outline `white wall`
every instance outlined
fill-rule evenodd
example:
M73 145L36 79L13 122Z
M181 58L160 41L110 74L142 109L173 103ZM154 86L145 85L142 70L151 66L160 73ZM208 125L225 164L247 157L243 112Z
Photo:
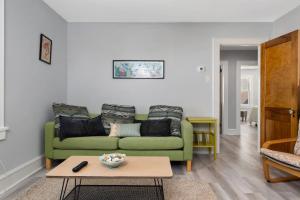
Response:
M43 130L44 123L52 116L51 104L56 101L59 102L66 100L66 45L67 27L66 22L45 4L39 0L6 0L5 11L5 125L10 127L6 140L0 142L0 160L6 166L4 171L0 165L0 175L28 161L38 157L44 153ZM52 66L39 61L39 45L40 33L44 33L53 40ZM0 194L2 185L0 183Z
M300 28L300 6L299 6L293 10L280 18L273 23L273 30L272 37L274 38L276 37L292 31L296 30Z
M272 30L272 23L171 23L167 24L119 23L68 23L68 93L67 98L69 103L88 106L91 112L99 112L103 103L112 103L136 105L138 113L147 113L150 105L157 104L166 104L183 106L186 115L212 115L212 38L268 38ZM165 59L166 71L166 78L162 80L112 80L112 59ZM197 73L195 68L201 64L207 68L205 74Z
M258 106L258 105L259 96L258 98L259 93L259 77L260 77L259 73L259 69L244 69L242 70L241 71L241 76L248 76L252 77L252 82L253 96L252 103L249 103L253 106ZM255 60L253 61L257 63L257 60Z

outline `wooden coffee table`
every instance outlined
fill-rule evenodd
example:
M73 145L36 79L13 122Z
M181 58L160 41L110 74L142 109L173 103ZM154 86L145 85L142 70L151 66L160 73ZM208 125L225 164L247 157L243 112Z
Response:
M47 178L62 178L63 180L59 200L66 200L73 199L80 200L94 200L98 199L113 200L111 199L133 200L148 199L146 200L159 199L164 199L163 182L163 178L171 178L173 175L169 158L167 157L155 157L127 156L125 162L120 167L111 169L101 164L97 156L71 156L59 165L46 174ZM147 178L154 180L153 185L81 185L81 179L91 179L93 178L109 178L113 179L120 178L128 178L132 179ZM88 165L76 173L72 172L72 168L79 164L81 161L88 161ZM74 188L66 195L66 191L70 179L74 179Z

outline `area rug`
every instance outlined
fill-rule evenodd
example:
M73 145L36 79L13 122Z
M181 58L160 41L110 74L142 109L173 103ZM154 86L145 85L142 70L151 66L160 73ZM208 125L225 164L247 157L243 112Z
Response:
M164 194L166 200L215 200L217 199L214 193L209 184L201 182L187 176L176 176L171 179L164 180ZM21 191L15 196L14 200L55 200L59 199L59 194L61 187L62 183L62 179L46 178L41 178L34 183ZM83 180L82 184L89 185L87 184L118 185L122 184L137 185L148 185L153 184L153 180L145 179L131 180L133 179L116 179L112 180L104 179L90 179L88 180ZM74 185L74 181L70 179L70 183L67 190L70 191Z

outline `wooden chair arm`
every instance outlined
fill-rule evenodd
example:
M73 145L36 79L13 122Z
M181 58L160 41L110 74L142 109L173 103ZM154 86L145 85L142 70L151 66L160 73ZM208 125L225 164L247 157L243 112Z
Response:
M263 144L262 148L266 148L268 149L271 145L278 144L287 143L296 142L297 138L296 137L294 138L287 138L283 139L273 140L268 141Z

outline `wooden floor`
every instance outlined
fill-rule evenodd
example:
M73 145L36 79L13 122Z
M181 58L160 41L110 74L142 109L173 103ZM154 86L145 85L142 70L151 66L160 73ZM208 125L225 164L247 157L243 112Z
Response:
M209 183L220 200L233 200L237 199L258 200L266 199L271 200L300 200L300 182L280 183L272 184L266 183L263 177L261 161L260 156L257 150L257 137L256 128L244 124L241 128L242 136L221 136L221 152L215 162L212 156L205 155L195 152L193 162L193 171L186 175L185 166L181 163L172 163L174 173L180 175L193 176L204 182L208 182ZM33 176L15 190L17 191L22 189L35 181L45 175L45 170L43 170ZM11 195L3 199L8 200L12 200L15 195Z
M300 182L281 183L271 184L264 181L260 156L257 150L257 129L246 124L241 125L241 136L221 136L221 152L215 162L212 156L194 154L193 175L199 177L199 179L209 183L217 195L219 199L227 199L232 200L236 199L259 200L263 199L278 200L286 199L293 200L300 199Z

